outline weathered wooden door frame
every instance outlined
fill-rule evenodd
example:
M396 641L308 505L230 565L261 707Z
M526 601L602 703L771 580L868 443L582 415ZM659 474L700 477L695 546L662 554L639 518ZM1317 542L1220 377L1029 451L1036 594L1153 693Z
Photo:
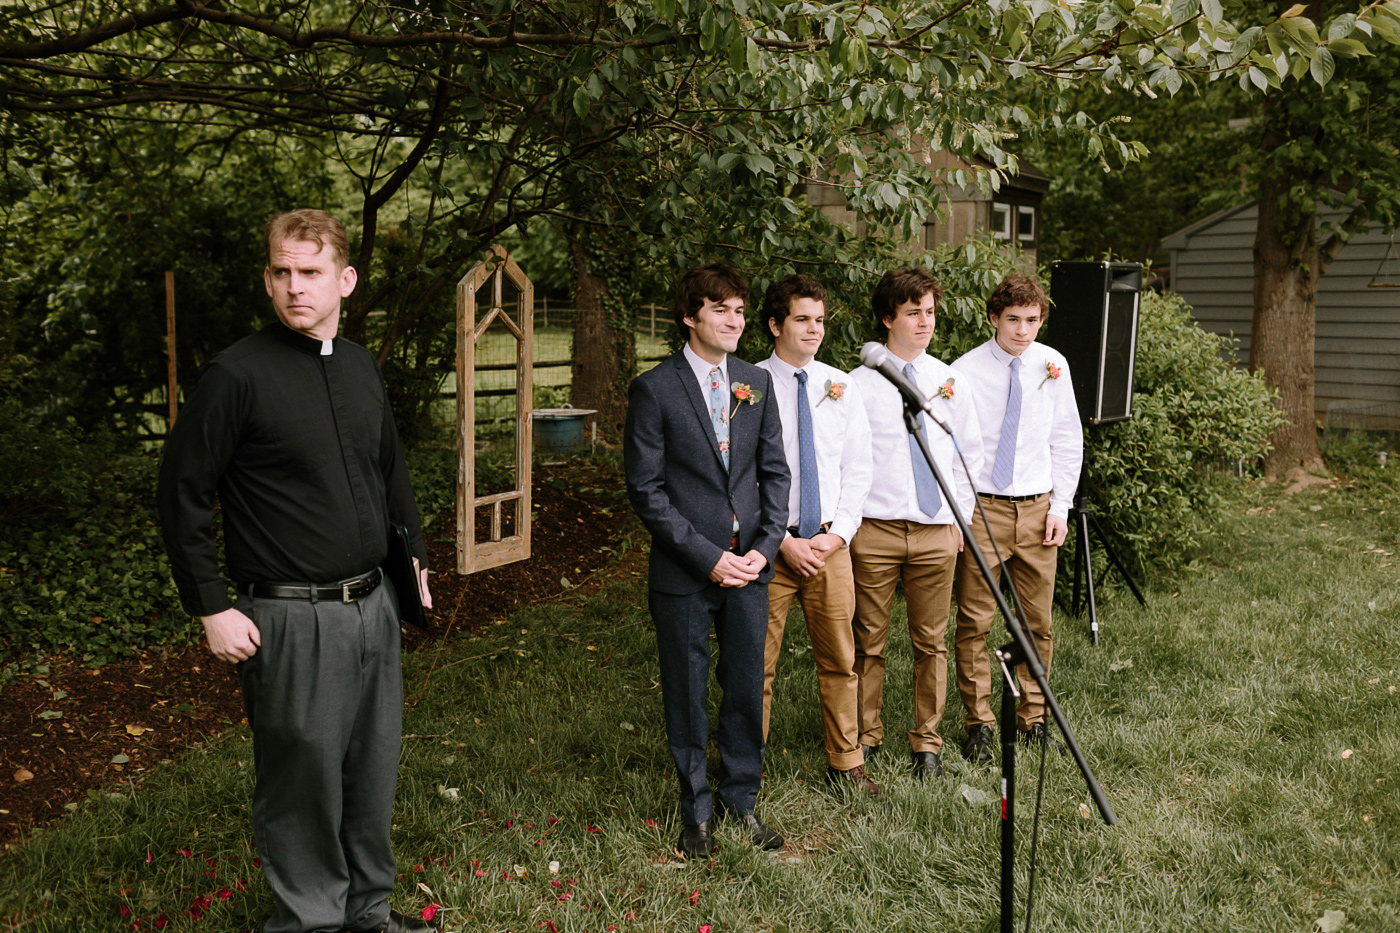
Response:
M459 467L457 497L457 571L464 575L530 557L532 420L533 285L503 247L493 244L484 259L459 281L456 293L457 343L457 444ZM516 485L515 489L477 497L475 482L475 366L476 344L493 322L499 321L516 339ZM502 297L505 278L519 289L518 322L504 311ZM483 506L491 507L490 538L479 543L476 539L476 511ZM514 505L514 534L502 537L502 509ZM488 309L478 322L476 313L482 286L490 282Z

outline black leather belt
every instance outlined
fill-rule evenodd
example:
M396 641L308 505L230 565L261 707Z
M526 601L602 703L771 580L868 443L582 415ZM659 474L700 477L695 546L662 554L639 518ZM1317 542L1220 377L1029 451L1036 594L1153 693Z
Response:
M832 522L828 522L820 525L817 533L824 534L829 533ZM800 537L798 526L790 526L787 530L792 537Z
M984 498L1003 501L1014 502L1012 503L1034 500L1046 495L1046 493L1018 496L1003 495L979 492L978 496Z
M316 586L305 584L270 583L240 584L237 591L242 595L263 598L305 600L315 603L322 600L349 603L357 601L370 595L378 588L382 580L382 573L378 567L366 574L338 584Z

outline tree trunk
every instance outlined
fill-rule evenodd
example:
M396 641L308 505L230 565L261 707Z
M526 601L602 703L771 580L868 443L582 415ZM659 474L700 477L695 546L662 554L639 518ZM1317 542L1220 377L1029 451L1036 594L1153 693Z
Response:
M622 433L626 412L627 387L636 367L635 335L626 315L613 313L615 300L611 294L607 278L598 272L588 247L582 238L585 234L577 228L571 232L570 243L576 273L571 402L575 408L598 409L596 421L599 431L611 437L619 437Z
M1314 409L1316 288L1323 268L1316 240L1317 214L1306 214L1287 227L1281 227L1278 202L1295 180L1286 170L1270 173L1260 184L1256 236L1253 251L1254 280L1253 285L1254 308L1249 365L1252 371L1262 370L1267 384L1279 393L1279 405L1288 420L1272 435L1273 448L1265 459L1265 477L1276 478L1298 470L1325 472L1318 443Z

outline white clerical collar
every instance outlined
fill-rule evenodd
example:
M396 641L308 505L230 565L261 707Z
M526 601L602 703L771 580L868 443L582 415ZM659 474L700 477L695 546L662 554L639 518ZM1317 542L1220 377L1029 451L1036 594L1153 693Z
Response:
M326 339L321 342L320 356L329 356L333 354L333 339Z

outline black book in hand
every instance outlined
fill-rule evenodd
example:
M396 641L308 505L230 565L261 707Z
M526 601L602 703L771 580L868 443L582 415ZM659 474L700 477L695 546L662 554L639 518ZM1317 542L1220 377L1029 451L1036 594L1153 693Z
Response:
M408 530L404 524L391 521L389 528L389 550L384 569L397 594L401 620L426 631L433 631L422 603L419 582L420 575L417 562L411 551Z

